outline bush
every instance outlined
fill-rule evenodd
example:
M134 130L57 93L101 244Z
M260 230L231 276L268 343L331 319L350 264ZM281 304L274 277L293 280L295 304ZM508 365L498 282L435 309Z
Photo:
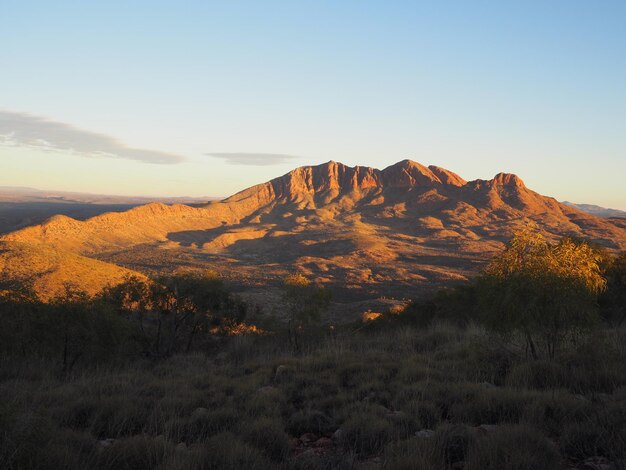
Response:
M222 432L231 431L237 426L241 418L240 414L236 410L229 408L221 408L219 409L209 410L204 413L195 413L185 422L187 423L184 435L186 442L201 442L214 435Z
M557 363L544 361L533 361L514 365L511 370L506 379L506 384L511 387L542 390L548 390L561 388L566 386L567 382L567 372L565 368Z
M589 415L593 412L590 404L584 401L579 400L568 394L562 393L555 393L548 395L546 394L535 399L526 409L524 414L523 421L528 424L540 429L550 437L559 436L566 425L571 422L586 420Z
M305 433L312 432L310 433L321 434L333 431L336 427L334 421L328 416L322 412L313 410L300 410L290 416L287 425L288 432L295 436L300 436Z
M470 447L474 445L475 441L475 436L472 430L465 426L459 425L444 425L436 430L436 434L432 437L435 446L437 455L447 467L457 462L465 461Z
M227 432L218 434L210 438L198 451L196 457L199 470L217 470L230 469L253 470L262 470L274 467L271 463L261 454L259 450L241 441L238 437L231 433Z
M156 468L163 463L166 459L174 450L173 446L162 438L155 438L139 435L121 440L117 440L109 447L104 450L99 459L98 468L104 470L142 470Z
M281 461L288 455L289 449L289 437L285 432L281 421L269 418L261 418L251 423L243 423L242 425L244 440L260 450L271 459L277 461Z
M626 454L626 412L622 406L612 404L605 407L600 411L587 416L586 419L579 419L564 426L559 441L563 454L571 458L580 460L597 455L606 457L611 460L618 460Z
M6 404L3 405L0 399L0 468L37 468L44 467L46 462L45 448L46 444L53 436L51 423L40 415L31 412L21 413Z
M486 424L517 423L523 415L529 399L523 392L507 389L489 389L478 395L473 399L466 402L458 402L453 405L450 410L450 416L453 421L463 423L475 425Z
M418 440L412 439L402 441L389 444L385 450L385 459L388 468L395 470L442 470L446 466L442 463L440 453L438 452L433 439L422 439Z
M583 460L588 457L599 455L603 456L607 456L609 450L604 447L606 443L604 435L605 431L593 423L587 422L576 422L567 425L563 430L559 441L561 449L565 455L576 460Z
M363 455L373 455L378 454L391 439L392 435L392 427L390 423L376 414L363 411L354 413L341 427L342 431L341 445L347 450L350 450Z
M558 453L553 444L549 441L537 430L524 426L502 426L495 431L479 438L469 450L465 464L464 469L469 470L552 470L559 468L560 458Z

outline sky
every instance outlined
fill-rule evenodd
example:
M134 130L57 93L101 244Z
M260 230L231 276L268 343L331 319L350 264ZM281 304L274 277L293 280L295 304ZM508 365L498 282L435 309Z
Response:
M487 179L502 171L518 174L531 189L558 199L626 209L626 4L623 0L397 1L336 0L128 1L109 0L105 2L0 0L0 185L110 194L162 196L226 196L299 167L333 160L349 164L383 168L404 159L445 167L468 179Z

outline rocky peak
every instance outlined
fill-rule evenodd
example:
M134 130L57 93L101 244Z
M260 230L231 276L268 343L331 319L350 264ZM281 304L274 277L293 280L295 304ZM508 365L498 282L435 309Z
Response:
M409 160L404 160L386 168L381 172L384 176L385 185L391 187L406 187L421 186L430 187L442 183L437 176L427 167L419 163Z
M420 186L426 188L430 188L442 185L461 187L467 183L462 177L448 170L435 166L427 167L417 162L409 160L404 160L381 170L375 168L358 166L352 167L333 161L314 166L306 166L298 168L268 183L271 192L275 197L293 199L305 194L311 195L331 191L339 192L360 191L372 188L408 188Z
M514 174L508 173L499 173L491 180L494 186L516 187L521 188L525 188L525 185L521 178Z
M467 181L462 178L457 174L448 170L431 164L428 168L438 177L442 184L450 185L454 186L461 187L467 184Z

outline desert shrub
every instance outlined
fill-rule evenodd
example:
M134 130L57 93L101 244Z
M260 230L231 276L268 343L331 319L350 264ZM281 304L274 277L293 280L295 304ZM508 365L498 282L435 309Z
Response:
M338 454L333 453L325 455L319 455L306 452L290 459L279 468L286 470L351 470L358 468L359 462L356 455L352 453Z
M350 389L354 388L368 378L369 378L368 365L359 363L352 363L341 366L337 372L340 386Z
M85 396L79 398L75 401L71 401L63 406L53 410L53 416L61 426L77 430L84 430L90 427L97 412L100 404L93 397Z
M477 395L474 399L464 402L455 402L450 409L450 416L452 421L462 423L477 425L484 424L517 423L523 415L526 407L530 400L524 393L509 389L489 389Z
M242 426L244 440L258 449L271 459L275 461L281 461L286 457L289 451L289 438L284 430L282 421L278 419L262 418L252 422L243 423Z
M379 453L391 439L393 430L391 424L385 419L374 413L365 411L353 413L341 426L342 432L341 443L344 449L353 451L359 454L369 455Z
M482 382L485 381L500 386L505 384L506 378L515 362L515 358L513 354L500 345L491 341L475 341L470 346L464 364L467 369L467 378Z
M411 357L403 361L398 372L398 379L402 382L404 386L409 386L414 383L423 381L432 378L433 372L429 367L421 361L418 361Z
M224 407L208 410L203 413L195 413L189 418L185 422L184 440L188 442L198 442L203 441L209 437L222 432L231 431L237 426L241 418L241 414L232 408Z
M136 400L132 400L122 397L117 397L100 400L99 402L90 427L91 434L101 438L113 438L129 436L139 434L143 431L147 424L150 412L144 403Z
M197 452L196 458L199 470L220 470L224 469L261 470L272 468L272 464L265 458L259 450L252 446L245 443L232 433L226 432L211 437Z
M567 371L564 367L557 363L545 361L535 361L531 362L526 362L514 365L511 370L506 379L506 384L512 387L542 390L547 390L561 388L565 386L567 382Z
M253 392L252 396L247 397L248 401L245 406L248 416L277 416L281 414L281 410L285 405L285 397L281 390L272 388L267 390Z
M464 468L468 470L552 470L559 467L560 457L554 445L549 441L537 430L524 426L502 426L495 431L479 437L469 449Z
M562 452L569 457L578 460L583 460L587 457L596 456L596 455L607 456L609 450L604 446L608 443L603 435L606 431L596 424L586 421L584 422L576 422L566 425L561 434L559 442Z
M465 461L470 447L474 445L476 438L473 431L467 427L462 425L444 425L437 429L434 436L432 438L436 454L443 463L447 466L460 462Z
M0 450L0 468L14 469L27 468L38 468L44 465L46 461L44 450L46 443L51 439L54 430L52 424L44 417L37 413L29 412L21 412L16 408L0 401Z
M605 274L607 281L607 289L600 298L601 312L603 319L613 326L619 326L623 325L626 318L626 252L622 252L617 256L609 261Z
M173 445L167 442L162 438L153 438L148 436L138 435L116 441L102 452L98 460L97 468L103 470L144 470L150 468L156 468L163 463L174 450Z
M606 335L597 334L588 337L572 351L568 351L560 360L567 370L566 382L569 389L576 393L584 393L603 392L610 393L616 388L626 383L626 372L623 366L623 358L615 346L609 343Z
M436 318L450 322L462 327L468 325L473 321L478 318L477 299L477 289L472 281L467 283L458 285L446 290L439 291L433 300L436 307Z
M44 357L56 360L64 372L70 372L77 363L89 365L111 362L132 350L131 327L129 323L105 305L88 297L84 292L77 291L68 285L64 293L47 304L31 299L0 298L0 321L3 325L3 330L12 334L0 335L0 352L10 355L33 357Z
M565 393L553 393L555 392L536 397L534 401L528 405L521 421L539 429L551 437L559 436L565 425L571 422L579 421L583 421L593 412L590 404Z
M291 435L300 436L305 433L312 432L312 433L321 434L333 431L336 427L334 421L331 417L320 411L314 410L299 410L290 416L287 423L287 429Z
M475 445L474 431L464 426L447 424L438 428L433 436L429 438L415 438L390 444L385 450L385 456L388 462L388 467L394 469L412 469L437 470L449 468L454 464L465 461L471 447Z
M149 430L150 434L163 435L170 441L175 442L181 442L186 441L193 442L193 439L189 438L189 418L173 417L169 417L166 415L162 415L159 413L159 419L153 419L154 422L150 425Z
M394 311L387 311L368 324L368 331L380 333L381 331L399 328L414 327L418 329L424 329L431 325L437 314L437 305L431 301L413 301L400 312Z
M97 444L93 437L86 433L73 431L65 429L57 429L50 437L50 439L41 450L42 457L38 463L37 469L46 470L56 470L60 469L69 470L82 470L86 468L92 468L96 466Z
M405 409L407 413L415 419L416 426L422 429L432 429L440 422L441 418L439 408L431 402L420 400L415 400L415 401L407 403Z
M410 439L391 443L385 448L384 456L388 468L395 470L413 470L417 469L424 470L440 470L445 468L433 439Z
M298 353L302 352L302 347L301 334L304 330L304 326L309 323L319 320L321 314L327 309L330 304L331 295L329 291L322 286L312 282L301 273L292 273L284 278L283 283L283 302L285 303L289 321L289 340L294 352Z
M462 405L475 399L477 394L484 392L477 384L459 383L454 384L448 383L432 383L425 387L422 397L423 399L432 403L438 408L438 415L443 420L447 420L451 418L451 413L454 407L458 404Z
M445 328L439 327L440 328L433 329L418 336L414 340L414 347L416 352L427 352L436 350L441 348L444 346L453 342L458 342L459 336L457 332L449 328Z
M533 359L539 359L540 346L545 346L545 353L550 359L554 359L557 349L571 336L587 330L598 323L597 297L605 289L606 281L602 276L600 264L601 256L593 247L582 241L564 238L555 244L549 243L535 227L529 227L516 233L503 252L493 258L485 269L477 284L479 304L481 309L481 319L488 328L506 337L512 334L523 335Z
M581 419L573 420L565 425L559 437L559 442L563 455L576 460L583 460L588 457L599 455L614 460L618 460L626 454L626 411L623 406L616 404L610 404L595 412L587 415Z

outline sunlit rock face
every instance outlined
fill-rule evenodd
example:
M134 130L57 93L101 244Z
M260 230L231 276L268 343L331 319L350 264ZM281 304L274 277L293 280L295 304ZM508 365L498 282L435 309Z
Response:
M57 253L71 253L73 257L59 255L53 258L88 266L87 259L96 259L141 272L157 273L177 269L217 269L230 279L246 287L272 285L288 272L298 270L334 288L338 298L352 300L384 296L410 297L424 291L476 275L487 259L503 247L514 231L533 220L550 240L566 234L592 240L612 250L626 249L626 229L613 221L587 214L530 190L517 175L500 173L492 179L467 181L449 170L405 160L384 169L357 166L351 167L332 161L321 165L301 167L270 181L245 189L222 201L215 201L198 208L185 205L148 204L120 213L106 213L81 222L64 216L56 216L43 223L11 233L3 237L6 246L16 243L55 249ZM33 263L32 276L43 279L54 274L54 282L38 282L39 286L62 285L63 275L80 284L63 261L42 269L43 263ZM121 272L103 268L115 282ZM15 249L10 266L25 251ZM12 250L6 249L0 256L7 258ZM99 286L109 280L98 279ZM4 277L13 275L5 270Z

